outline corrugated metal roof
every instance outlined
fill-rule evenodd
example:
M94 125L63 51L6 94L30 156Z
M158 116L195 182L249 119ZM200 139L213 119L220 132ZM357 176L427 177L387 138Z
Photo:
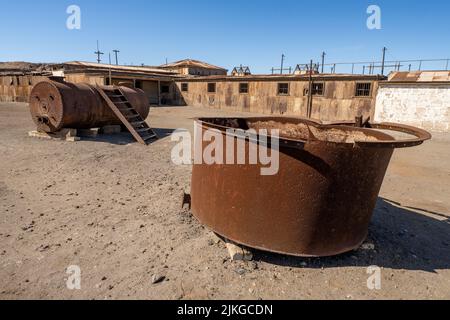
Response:
M226 70L228 70L227 69L207 63L202 61L191 59L184 59L186 60L182 60L167 64L162 65L159 67L164 68L187 67L197 67L209 69Z
M413 72L393 72L389 75L388 82L407 82L411 83L430 82L450 82L450 71L417 71Z
M152 73L168 75L173 75L177 73L166 70L158 68L145 67L125 66L112 65L87 62L75 61L71 61L73 62L68 62L64 63L64 65L83 68L90 68L106 70L121 71L133 72L146 73Z

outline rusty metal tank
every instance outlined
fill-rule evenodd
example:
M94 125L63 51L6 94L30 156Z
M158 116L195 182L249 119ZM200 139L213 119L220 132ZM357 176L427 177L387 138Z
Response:
M119 125L122 123L111 110L93 85L82 83L72 83L61 81L56 81L48 80L37 83L33 88L30 95L30 110L33 120L36 124L39 131L48 132L55 132L63 128L83 129L100 127L108 125ZM127 99L144 119L149 115L149 105L148 100L145 94L142 90L125 87L119 87L122 91Z
M296 256L313 257L332 256L356 249L365 241L380 189L394 149L419 145L432 136L421 129L395 124L365 124L366 128L358 128L355 123L325 125L304 119L292 118L271 118L211 119L207 118L197 119L197 124L203 132L210 129L218 130L223 136L230 136L236 143L238 139L245 139L247 163L238 165L218 164L193 164L191 192L193 214L202 223L220 235L242 245L266 251ZM249 144L258 145L262 148L273 148L267 144L227 132L228 128L241 129L270 129L275 128L280 130L279 151L279 172L271 176L261 176L261 165L248 164ZM204 149L211 143L203 141L195 147ZM224 143L224 155L227 150Z

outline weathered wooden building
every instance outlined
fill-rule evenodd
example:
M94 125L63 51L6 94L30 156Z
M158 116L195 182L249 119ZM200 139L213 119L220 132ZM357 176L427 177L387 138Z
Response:
M151 104L168 104L173 102L170 100L173 80L179 76L174 72L157 68L147 67L121 66L83 62L69 62L64 64L64 72L65 80L69 82L79 83L81 82L93 84L106 85L112 84L117 85L123 85L142 89L146 93Z
M12 71L6 70L0 70L0 101L27 101L32 88L38 82L49 78L53 76L63 76L67 82L81 83L82 82L94 85L100 85L117 84L139 88L143 90L147 94L150 104L169 104L174 102L171 99L174 90L173 81L180 76L173 72L163 69L147 67L121 66L74 61L61 64L48 66L46 70L16 70Z
M146 92L151 105L184 105L279 115L308 116L309 74L272 75L254 75L248 74L227 76L225 69L219 68L226 74L204 76L193 75L198 65L194 63L187 69L148 67L119 66L82 62L69 62L53 66L47 70L31 71L26 74L0 74L0 101L27 101L32 87L36 83L55 75L64 76L66 81L77 83L83 82L92 84L106 85L110 84L123 85L140 88ZM313 74L313 98L311 118L328 121L339 120L352 120L359 115L374 118L375 100L379 83L384 77L372 75L324 74Z
M174 99L179 104L203 107L279 115L307 116L309 81L309 75L252 75L248 76L216 76L189 78L175 80L177 88ZM362 115L373 119L374 115L375 100L379 81L386 78L374 75L320 74L314 74L313 79L313 98L311 118L327 121L340 120L353 120L357 116Z

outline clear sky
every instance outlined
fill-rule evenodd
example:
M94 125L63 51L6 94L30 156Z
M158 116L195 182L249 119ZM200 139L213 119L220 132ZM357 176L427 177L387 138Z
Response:
M336 62L380 60L382 46L388 47L387 58L392 60L442 58L450 58L450 0L324 0L319 1L283 0L130 0L126 1L56 0L24 1L0 0L0 61L62 62L74 60L95 61L96 40L100 40L100 48L105 54L102 62L108 62L108 52L114 49L120 49L119 59L121 64L139 64L156 65L163 64L166 59L173 61L188 58L198 59L229 68L240 64L249 65L254 73L268 73L271 67L279 67L281 53L286 54L286 66L294 66L298 63L305 63L312 59L319 62L321 51L327 51L327 62ZM370 4L378 5L381 9L382 30L369 30L365 24L369 15L365 12ZM67 7L73 3L81 8L81 30L70 30L66 29Z

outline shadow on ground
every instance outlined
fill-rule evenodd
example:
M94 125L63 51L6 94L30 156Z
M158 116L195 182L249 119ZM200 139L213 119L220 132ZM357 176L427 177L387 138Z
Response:
M118 145L127 145L133 143L138 143L129 132L120 132L122 133L108 134L101 134L96 137L83 137L82 140L84 141L88 141L106 143ZM159 138L150 142L150 145L158 140L163 139L171 135L174 131L174 129L152 128Z
M305 258L291 257L259 251L254 252L255 260L283 266L298 268L306 267L311 268L326 268L352 266L367 266L375 265L381 267L396 269L419 270L430 272L445 269L450 269L450 218L445 214L414 208L416 211L412 211L390 200L379 198L369 232L369 236L366 243L374 244L375 249L365 249L361 248L352 252L334 257L320 258ZM417 211L427 212L428 216L417 212Z

